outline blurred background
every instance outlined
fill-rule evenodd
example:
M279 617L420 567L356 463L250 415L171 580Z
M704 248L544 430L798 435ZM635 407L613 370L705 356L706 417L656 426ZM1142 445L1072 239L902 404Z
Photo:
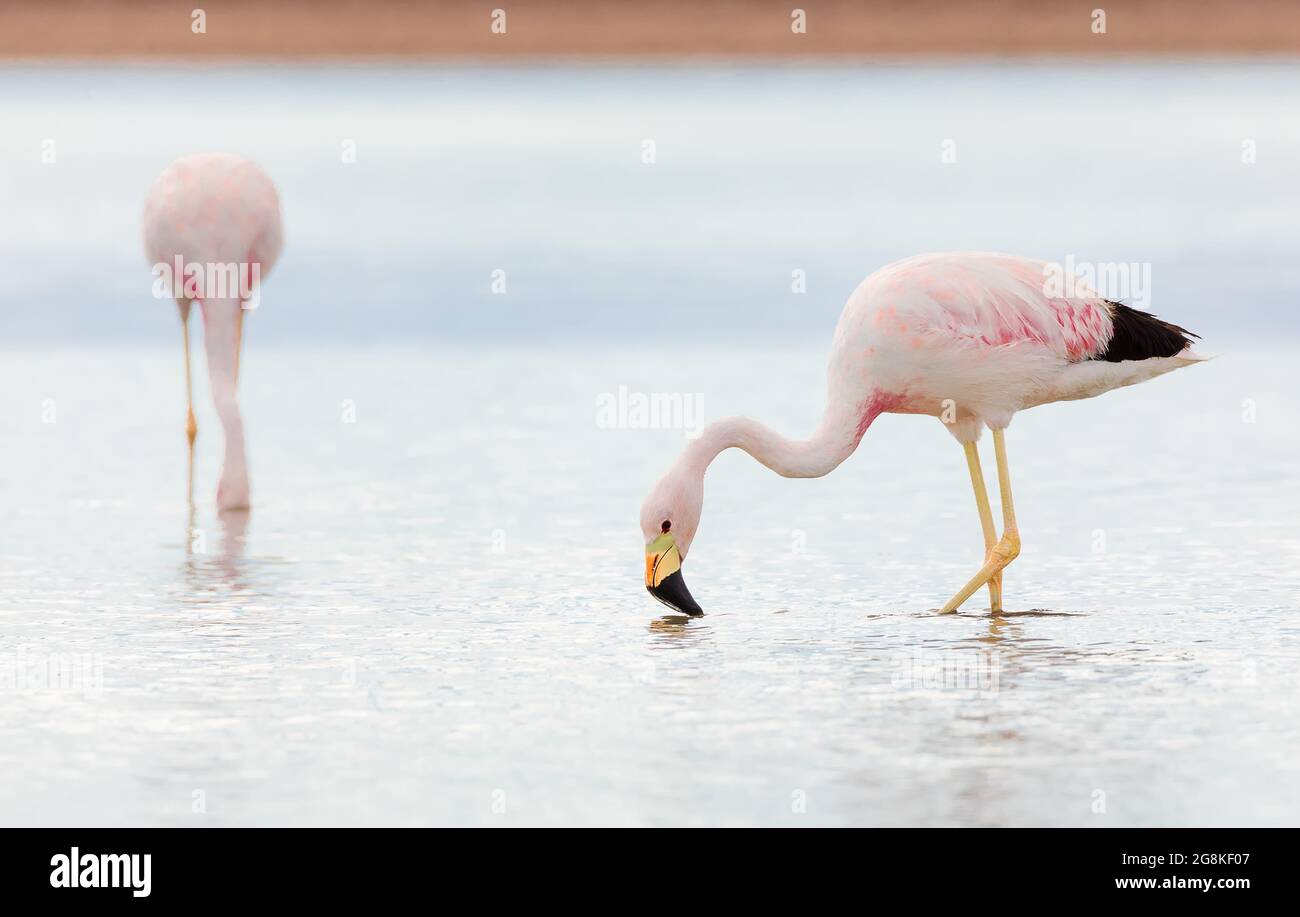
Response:
M1300 75L1288 55L1300 49L1300 18L1288 3L1122 2L1097 11L1072 2L900 3L663 3L531 2L512 6L427 2L222 3L16 2L0 8L0 197L9 216L0 225L0 340L164 340L172 331L150 298L139 243L139 207L150 181L174 157L196 149L227 149L260 160L281 185L289 244L267 303L250 340L557 339L688 334L699 341L826 340L848 292L878 265L916 252L952 249L1006 250L1059 261L1150 264L1152 305L1213 336L1295 337L1297 194L1300 177Z

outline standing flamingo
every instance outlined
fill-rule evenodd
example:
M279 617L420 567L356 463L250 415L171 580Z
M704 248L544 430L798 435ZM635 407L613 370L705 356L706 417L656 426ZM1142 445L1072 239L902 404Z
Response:
M173 290L182 322L185 360L191 503L192 497L194 446L197 430L193 409L188 322L191 303L197 301L202 309L205 345L212 395L225 435L225 455L216 498L219 510L245 509L251 504L243 426L236 394L246 300L259 280L271 270L281 250L282 230L278 196L273 182L257 164L232 154L213 153L181 157L166 168L149 189L144 212L144 243L150 264L170 267L178 261L185 265L184 289Z
M790 441L747 417L734 417L711 423L653 488L641 509L641 527L646 543L646 585L650 594L673 609L695 616L703 613L686 586L680 570L701 519L704 474L714 458L727 448L738 447L784 477L822 477L853 454L868 427L882 412L939 416L965 451L986 547L986 563L940 610L950 614L986 584L993 614L1002 611L1002 570L1019 555L1021 543L1014 512L1004 434L1015 412L1044 403L1086 398L1143 381L1205 359L1190 350L1192 333L1146 313L1103 299L1076 283L1071 297L1048 295L1052 266L1038 260L993 253L924 254L888 265L869 276L848 299L837 326L829 362L827 405L820 425L808 441ZM1003 534L997 537L976 444L985 424L992 430L1003 514Z

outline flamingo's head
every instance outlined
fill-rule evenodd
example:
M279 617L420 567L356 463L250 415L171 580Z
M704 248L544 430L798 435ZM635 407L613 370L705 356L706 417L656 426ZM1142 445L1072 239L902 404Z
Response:
M691 595L684 582L681 567L699 524L703 497L703 476L674 469L657 483L643 504L641 511L641 527L645 542L646 588L654 598L671 608L692 616L702 616L703 611Z

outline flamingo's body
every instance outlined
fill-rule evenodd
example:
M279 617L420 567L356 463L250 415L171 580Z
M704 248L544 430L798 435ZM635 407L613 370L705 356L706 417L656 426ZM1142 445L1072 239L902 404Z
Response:
M1000 571L1019 551L1002 434L1016 411L1048 402L1092 397L1199 361L1184 330L1075 287L1070 298L1049 295L1045 262L992 252L920 255L887 266L870 275L849 298L837 327L829 360L827 405L820 425L808 441L791 441L747 418L729 418L709 425L654 488L642 508L642 529L647 542L647 587L665 603L695 614L699 611L678 575L665 596L658 581L673 576L688 550L699 522L704 472L718 452L739 447L776 472L786 477L819 477L832 471L854 451L868 427L882 413L928 414L941 418L966 451L990 559L983 570L943 610L951 611L984 583L989 583L994 611L1000 610ZM985 425L994 431L1006 529L1001 539L996 539L975 444Z
M185 336L187 395L189 388L188 320L191 302L198 301L203 315L205 349L214 403L225 434L225 454L217 498L220 509L246 508L251 498L242 425L236 394L245 300L243 293L268 274L279 256L282 240L279 200L273 182L257 164L234 155L217 153L186 156L168 166L149 189L144 212L144 241L146 255L152 265L172 265L178 257L186 265L222 266L237 265L241 284L177 295ZM192 460L196 430L191 402L187 425Z

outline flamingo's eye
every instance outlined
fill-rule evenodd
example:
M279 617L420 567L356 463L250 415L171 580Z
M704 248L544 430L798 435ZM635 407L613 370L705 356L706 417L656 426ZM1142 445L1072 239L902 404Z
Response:
M664 520L661 524L661 533L669 533L671 526L671 520Z

